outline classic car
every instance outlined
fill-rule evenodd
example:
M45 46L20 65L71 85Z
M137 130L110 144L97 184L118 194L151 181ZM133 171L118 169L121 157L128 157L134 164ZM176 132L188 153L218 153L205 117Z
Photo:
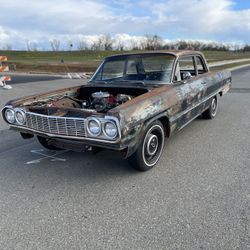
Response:
M230 88L232 80L230 71L211 72L202 53L191 51L154 51L148 52L116 55L107 57L99 67L87 84L9 101L2 110L3 118L13 130L20 132L24 139L31 138L35 135L42 146L50 150L69 149L77 151L92 151L96 152L102 149L118 150L123 157L128 159L131 165L136 169L142 171L148 170L155 166L163 152L165 143L173 133L179 130L200 115L207 119L213 119L217 113L219 96L223 96Z

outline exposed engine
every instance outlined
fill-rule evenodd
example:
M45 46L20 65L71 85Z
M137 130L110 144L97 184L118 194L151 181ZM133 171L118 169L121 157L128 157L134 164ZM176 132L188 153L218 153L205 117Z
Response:
M106 92L98 91L100 92L95 92L90 95L89 100L83 100L79 98L66 95L57 97L52 97L46 100L42 101L33 102L31 106L34 107L34 106L39 107L45 107L68 108L75 108L84 109L93 112L106 112L111 109L132 99L132 96L125 94L119 94L115 95L108 93L110 92Z
M89 101L82 101L82 108L88 109L92 109L96 111L97 112L105 112L109 110L132 99L132 96L124 94L119 94L115 96L109 93L110 92L105 92L99 91L101 92L95 92L91 94L91 97Z

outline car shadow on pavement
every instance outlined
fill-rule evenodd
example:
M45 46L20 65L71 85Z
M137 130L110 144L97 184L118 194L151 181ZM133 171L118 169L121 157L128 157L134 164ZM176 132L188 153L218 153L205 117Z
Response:
M71 151L65 151L58 155L57 152L44 149L36 142L34 142L9 151L4 154L0 154L0 162L4 158L4 163L0 165L0 174L2 181L2 186L12 186L13 190L24 190L36 187L42 192L55 189L63 189L68 186L76 186L81 189L85 187L100 188L104 187L108 189L107 184L115 181L116 185L131 178L136 180L140 173L132 168L127 161L110 151L103 151L95 155L91 153L79 153ZM45 155L38 154L33 152L38 152Z
M66 173L72 175L75 173L78 177L88 175L99 175L103 176L104 175L129 174L133 174L137 172L130 166L126 159L123 159L119 152L115 152L110 150L104 150L100 152L96 153L88 152L74 152L69 150L55 151L51 151L43 148L35 142L32 146L33 149L26 151L27 156L30 158L29 161L24 162L24 164L33 168L44 169L52 171L57 171L61 174Z

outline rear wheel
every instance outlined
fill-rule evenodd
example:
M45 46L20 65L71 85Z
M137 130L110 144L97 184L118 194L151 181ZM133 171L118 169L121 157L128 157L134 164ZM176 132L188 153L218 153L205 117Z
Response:
M48 139L40 136L37 136L37 138L40 144L45 148L51 150L62 150L62 149L55 146L51 145L48 143Z
M202 113L203 118L208 119L212 119L216 116L218 108L218 104L217 97L214 97L212 100L210 105L208 109Z
M142 140L135 153L128 158L129 163L136 169L140 171L146 171L154 167L158 161L162 153L164 146L165 136L163 126L161 122L159 121L155 121L149 125L145 131L143 137L142 135Z

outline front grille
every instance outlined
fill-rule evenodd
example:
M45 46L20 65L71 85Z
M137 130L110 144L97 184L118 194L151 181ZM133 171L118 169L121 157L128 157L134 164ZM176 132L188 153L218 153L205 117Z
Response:
M79 118L59 117L42 115L34 113L28 112L26 114L26 127L37 131L42 132L59 135L69 136L80 137L86 137L85 123L85 119Z

